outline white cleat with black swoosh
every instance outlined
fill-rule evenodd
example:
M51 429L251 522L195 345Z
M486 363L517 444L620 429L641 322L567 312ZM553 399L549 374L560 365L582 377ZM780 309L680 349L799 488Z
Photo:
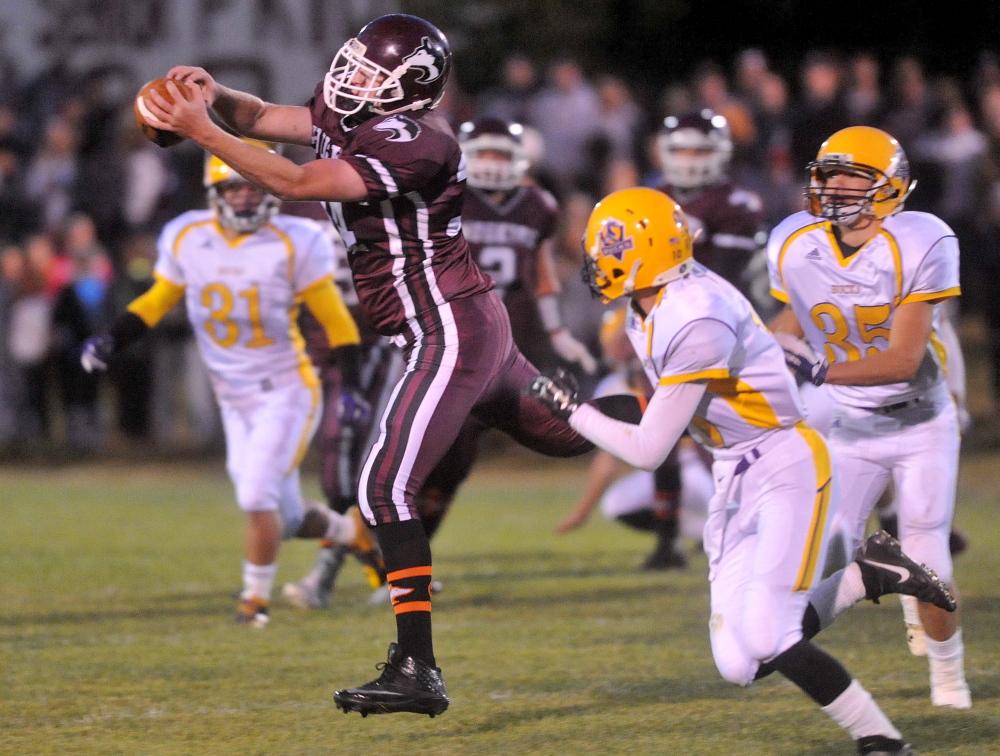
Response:
M885 531L879 531L868 538L858 551L855 561L860 567L868 599L878 603L879 597L892 593L914 596L919 601L932 604L946 611L953 612L956 608L955 599L946 585L932 570L915 562L903 553L900 543Z

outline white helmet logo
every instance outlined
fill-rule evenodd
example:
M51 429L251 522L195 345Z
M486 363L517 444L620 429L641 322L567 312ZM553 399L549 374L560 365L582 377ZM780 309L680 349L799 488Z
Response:
M385 141L394 142L409 142L414 140L420 133L420 126L412 120L403 116L397 115L393 115L382 120L372 127L375 130L392 132L392 135L387 137Z
M403 62L409 68L422 69L421 76L415 80L420 84L427 84L439 78L442 72L437 63L429 38L424 36L419 47L403 58Z

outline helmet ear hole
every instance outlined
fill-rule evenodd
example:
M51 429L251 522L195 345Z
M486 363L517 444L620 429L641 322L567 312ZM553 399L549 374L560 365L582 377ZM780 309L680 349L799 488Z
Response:
M621 277L625 275L624 269L617 268L613 268L611 272L612 277L616 279Z

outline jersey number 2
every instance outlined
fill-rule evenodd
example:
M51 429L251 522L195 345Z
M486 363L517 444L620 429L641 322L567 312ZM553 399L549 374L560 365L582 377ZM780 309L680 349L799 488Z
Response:
M212 340L223 348L232 347L239 339L239 324L229 317L235 305L235 299L230 289L223 284L215 283L205 287L202 292L202 305L209 309L209 319L204 323L206 331ZM245 298L248 304L251 337L244 346L251 348L267 346L273 344L274 340L266 337L261 319L259 287L254 286L247 290L239 292L239 296Z

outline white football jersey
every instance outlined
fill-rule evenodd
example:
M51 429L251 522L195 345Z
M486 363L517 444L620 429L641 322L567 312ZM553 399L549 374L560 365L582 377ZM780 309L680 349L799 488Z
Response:
M158 241L156 275L185 288L185 304L199 347L219 398L238 397L299 375L309 385L318 385L316 374L306 354L297 321L301 292L333 274L333 251L330 238L315 221L278 214L260 230L230 243L220 230L212 210L184 212L165 226Z
M743 295L724 279L697 263L691 273L665 286L657 302L645 319L630 307L626 325L627 332L653 387L707 379L707 390L693 416L689 430L702 444L715 449L735 447L737 451L747 442L755 443L764 435L779 428L792 426L803 420L804 412L793 380L785 364L784 353Z
M878 234L845 260L830 223L803 211L786 218L771 233L768 245L768 263L772 295L791 306L812 348L825 353L829 362L852 361L887 349L896 306L904 303L944 299L959 295L959 247L953 231L937 217L923 212L903 212L885 219ZM923 395L945 379L944 350L933 333L927 353L915 376L910 381L880 386L829 386L830 395L839 403L863 408L890 405Z

